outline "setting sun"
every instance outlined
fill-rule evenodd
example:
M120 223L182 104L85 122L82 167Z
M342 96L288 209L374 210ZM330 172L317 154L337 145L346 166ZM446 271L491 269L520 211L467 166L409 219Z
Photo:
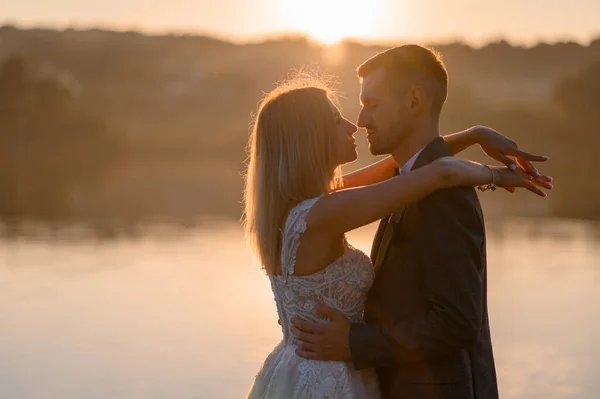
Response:
M354 0L286 0L286 12L291 26L294 30L298 30L325 44L334 44L345 38L352 37L370 37L374 35L376 26L380 17L380 7L376 1L370 2Z

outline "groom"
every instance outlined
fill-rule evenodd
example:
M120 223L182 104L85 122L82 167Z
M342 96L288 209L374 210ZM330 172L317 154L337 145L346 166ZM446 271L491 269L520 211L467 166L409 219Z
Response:
M332 323L316 324L297 319L292 320L301 357L320 360L351 360L356 369L375 368L383 398L430 399L497 399L498 392L488 317L486 251L484 221L477 195L473 188L454 188L439 191L422 200L397 211L381 221L374 240L371 256L375 269L375 279L365 304L364 323L351 324L341 312L324 306L319 306L319 311L331 319ZM357 123L367 130L370 152L375 155L391 154L402 168L397 172L405 174L451 153L439 134L439 116L447 95L447 71L439 56L430 50L416 45L407 45L390 49L369 59L357 69L361 81L361 109Z

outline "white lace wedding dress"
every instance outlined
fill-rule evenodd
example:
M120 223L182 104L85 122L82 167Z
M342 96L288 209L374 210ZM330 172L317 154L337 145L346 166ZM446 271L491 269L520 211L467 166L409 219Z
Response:
M350 362L305 360L294 353L297 347L293 342L294 337L290 330L290 321L293 315L312 322L324 322L323 318L315 312L315 304L319 302L342 311L353 322L360 322L367 293L371 286L374 278L374 270L367 255L351 246L344 240L344 253L332 263L317 273L306 276L293 276L295 260L301 234L306 230L305 218L311 207L318 201L320 197L304 201L291 210L286 221L282 241L282 275L270 275L271 283L283 332L283 339L266 359L246 397L251 399L274 398L379 398L379 393L374 371L370 369L357 371Z

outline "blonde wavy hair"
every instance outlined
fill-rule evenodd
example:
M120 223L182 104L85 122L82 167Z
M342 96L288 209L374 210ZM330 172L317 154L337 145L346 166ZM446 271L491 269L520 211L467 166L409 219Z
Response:
M335 120L329 101L337 103L337 97L329 82L319 78L303 76L284 82L262 98L252 125L249 141L249 161L246 176L244 199L245 211L243 220L247 241L267 274L281 274L280 264L282 233L288 212L301 201L328 193L342 186L341 167L335 163Z

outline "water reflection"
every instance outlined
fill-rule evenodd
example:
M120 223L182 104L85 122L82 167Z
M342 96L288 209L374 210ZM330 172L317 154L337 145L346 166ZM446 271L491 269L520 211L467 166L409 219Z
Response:
M0 382L2 397L20 399L58 397L67 399L82 398L235 398L243 396L260 364L281 337L269 283L243 246L241 230L234 223L172 233L155 228L152 234L106 241L40 236L35 240L18 237L0 241ZM508 223L489 225L490 312L502 398L592 398L600 388L594 372L600 353L596 339L600 334L600 319L594 305L600 301L600 241L596 226L584 223L514 220ZM350 233L349 241L365 251L369 250L373 225Z

